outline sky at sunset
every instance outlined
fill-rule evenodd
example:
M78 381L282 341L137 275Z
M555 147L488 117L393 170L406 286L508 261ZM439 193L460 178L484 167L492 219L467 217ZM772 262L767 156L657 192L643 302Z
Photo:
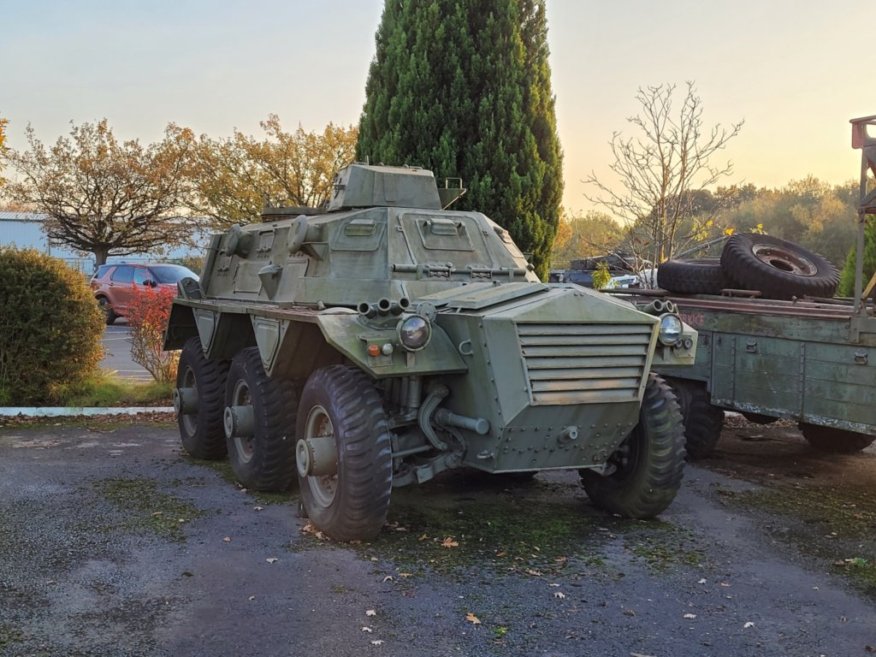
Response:
M9 118L9 146L24 146L24 128L29 121L42 141L52 142L75 123L106 117L120 137L153 141L170 121L216 136L229 135L234 127L253 134L268 113L277 113L287 129L321 130L326 123L357 123L364 99L364 88L383 0L295 1L151 0L81 0L74 2L3 0L0 48L3 76L0 86L0 117ZM610 182L608 142L613 131L629 131L625 118L637 112L634 97L638 86L694 80L704 103L706 124L746 120L743 130L724 153L736 166L732 181L775 187L810 174L832 183L855 179L860 155L849 148L849 118L876 113L876 86L865 46L873 11L867 0L734 0L645 2L638 0L548 0L549 39L559 133L565 156L565 204L572 212L589 208L582 179L592 170Z

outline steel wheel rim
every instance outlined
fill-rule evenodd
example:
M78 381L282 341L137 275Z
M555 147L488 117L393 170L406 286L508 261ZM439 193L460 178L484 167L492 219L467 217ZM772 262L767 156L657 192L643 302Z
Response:
M321 476L309 476L307 479L310 490L316 503L323 508L330 506L334 500L337 492L338 474ZM305 428L305 439L317 437L334 437L333 425L327 411L320 405L315 405L309 410Z
M255 452L255 436L243 437L235 436L234 441L235 447L242 463L247 463L251 461ZM231 398L230 406L252 406L252 400L249 387L245 380L239 379L235 384Z
M194 436L197 430L197 414L181 414L180 415L184 429L189 437ZM197 395L197 382L194 371L190 366L186 366L184 373L181 387L194 389Z
M799 276L815 276L818 272L816 265L807 258L790 252L780 247L776 247L763 244L755 244L752 250L753 254L762 262L771 268L791 274Z

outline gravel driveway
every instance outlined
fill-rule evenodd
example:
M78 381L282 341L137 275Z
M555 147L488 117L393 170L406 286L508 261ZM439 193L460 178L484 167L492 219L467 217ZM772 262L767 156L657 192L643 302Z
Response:
M322 540L297 513L295 495L256 496L230 483L225 466L191 462L180 453L175 426L158 423L48 426L0 428L0 656L228 655L427 656L467 655L584 656L864 656L876 650L876 590L846 571L860 563L839 558L872 559L874 522L867 503L851 503L869 540L764 503L772 495L794 500L818 489L816 475L795 480L796 460L776 482L733 452L737 440L704 467L689 467L680 497L659 522L637 522L608 517L591 507L572 473L544 475L525 483L458 472L422 487L395 490L389 524L374 544L340 545ZM808 550L793 538L802 527L836 542L836 555ZM854 458L871 476L876 469L876 454L831 458ZM808 448L791 439L791 453L806 456ZM789 449L779 431L775 449Z

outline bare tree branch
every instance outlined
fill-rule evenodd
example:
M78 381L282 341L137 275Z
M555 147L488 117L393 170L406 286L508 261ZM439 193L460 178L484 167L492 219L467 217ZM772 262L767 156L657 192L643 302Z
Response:
M702 99L697 95L694 82L687 82L681 106L676 113L672 107L677 85L667 84L639 88L635 97L642 109L639 115L626 119L639 133L634 137L626 137L615 131L609 143L613 161L609 168L621 183L619 188L608 185L593 173L582 181L596 189L594 194L585 196L588 200L602 206L629 223L628 244L640 257L658 263L672 257L673 253L692 240L701 238L703 225L694 218L697 195L732 173L732 163L714 166L711 162L712 157L740 132L744 122L734 123L725 128L718 124L710 128L704 127Z

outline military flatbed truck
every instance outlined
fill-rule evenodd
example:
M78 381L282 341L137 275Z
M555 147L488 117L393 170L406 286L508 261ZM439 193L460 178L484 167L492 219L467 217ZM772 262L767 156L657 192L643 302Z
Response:
M853 120L853 147L862 150L856 282L853 299L833 299L781 293L795 282L816 292L823 281L819 281L817 254L802 254L772 237L740 236L738 248L748 249L751 266L744 276L764 275L759 287L782 299L758 297L757 285L745 290L724 289L724 294L681 294L653 290L654 297L670 299L678 306L682 318L700 332L696 360L692 367L656 366L675 390L684 414L689 459L709 456L720 436L725 410L738 411L753 422L766 423L782 418L796 420L806 440L820 451L849 454L867 448L876 438L876 320L872 298L876 275L863 287L863 259L864 229L867 218L876 215L876 116ZM720 270L706 260L689 262L676 281L682 289L689 283L702 284L706 276L721 276ZM643 303L653 303L653 298L639 296ZM698 265L703 275L696 277Z

